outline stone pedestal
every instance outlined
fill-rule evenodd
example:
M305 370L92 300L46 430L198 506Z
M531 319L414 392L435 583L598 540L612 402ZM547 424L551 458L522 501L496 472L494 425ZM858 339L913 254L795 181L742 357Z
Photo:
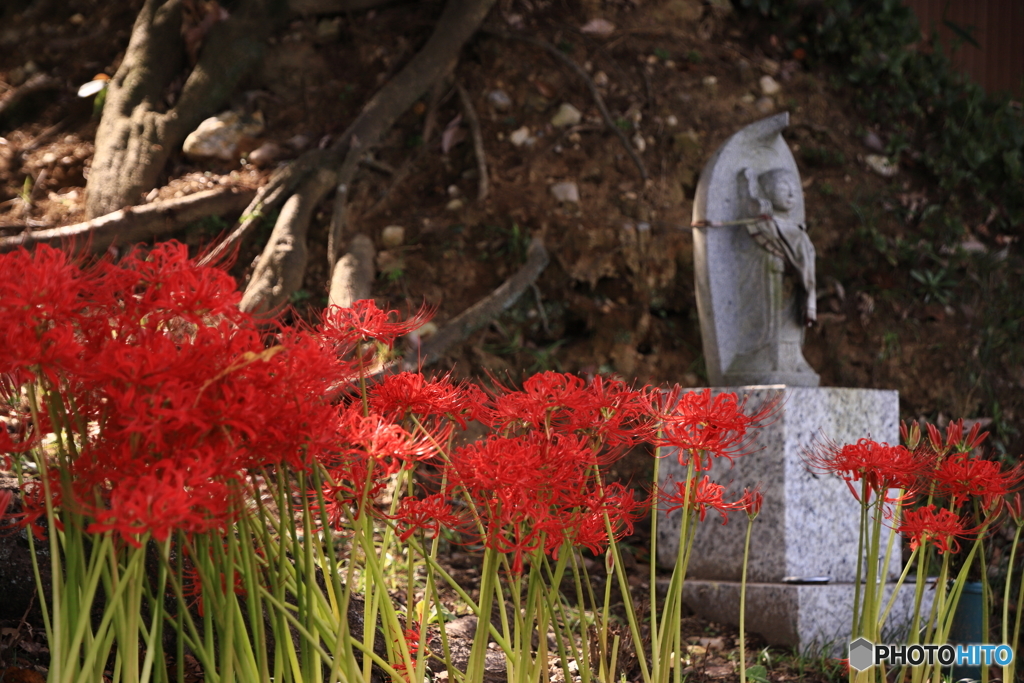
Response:
M742 399L745 395L750 410L780 394L780 403L773 422L755 432L747 455L735 459L732 468L727 460L717 461L707 475L726 487L725 500L739 499L743 489L761 483L765 501L752 533L748 579L752 585L748 592L748 628L774 642L803 648L848 637L856 571L860 507L845 482L835 476L811 471L805 463L804 454L826 439L842 445L866 438L898 444L898 393L894 391L838 388L790 387L780 385L713 389L713 393L734 392ZM698 524L687 577L686 602L697 612L727 622L731 613L737 617L746 520L742 513L733 513L731 522L722 526L717 514ZM659 518L657 560L664 569L673 566L677 555L681 511ZM660 464L659 484L664 487L685 477L685 470L671 452ZM901 568L898 544L889 569L888 580L897 580ZM827 577L829 585L794 585L782 579L819 579ZM912 599L912 588L900 592Z
M845 649L849 643L855 592L853 584L799 585L772 583L748 583L746 595L746 632L759 634L771 644L792 647L803 653L823 654L833 657L846 657ZM739 624L739 605L740 583L699 580L687 580L684 586L684 601L696 613L706 619L735 626ZM913 618L915 583L902 586L887 621L888 627L883 633L883 643L905 643L907 638L907 629ZM929 614L934 591L930 585L923 596L922 614ZM890 599L894 582L886 586L885 601Z

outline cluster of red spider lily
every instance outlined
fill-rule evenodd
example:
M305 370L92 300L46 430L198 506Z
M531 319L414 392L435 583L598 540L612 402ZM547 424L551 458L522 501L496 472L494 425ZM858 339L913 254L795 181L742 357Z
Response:
M999 462L982 458L977 452L987 436L976 423L966 434L962 419L947 425L945 439L937 427L928 423L923 436L921 424L901 425L901 435L905 445L891 445L864 439L850 445L824 444L808 455L809 464L816 470L837 475L844 479L858 500L865 494L869 500L893 502L898 498L904 505L897 531L910 540L912 550L929 542L942 554L959 552L958 539L974 537L1008 506L1008 497L1024 478L1022 466L1004 470ZM916 499L922 502L915 510L911 505ZM860 482L860 491L854 484Z
M0 256L0 325L9 340L0 356L0 378L10 411L22 410L20 436L0 429L0 453L25 453L49 434L56 435L61 467L48 470L47 481L26 481L22 522L38 532L48 497L55 509L73 510L89 521L88 532L112 531L134 546L148 538L163 541L174 531L223 533L244 507L245 473L283 467L306 472L318 464L325 474L319 498L331 523L339 525L366 512L393 520L404 538L418 530L436 535L443 526L479 536L486 546L511 555L516 569L524 555L541 548L554 557L565 543L601 551L613 535L627 534L652 498L638 499L628 487L603 481L600 468L640 443L676 448L681 462L706 470L711 457L733 458L744 452L748 428L770 415L770 407L750 417L734 396L631 388L619 380L544 373L527 380L520 391L499 387L488 394L473 384L408 372L374 378L368 374L378 350L422 325L430 314L424 309L406 321L368 301L329 310L314 329L283 328L239 311L236 283L221 270L192 264L183 245L166 244L129 254L116 264L103 260L85 265L47 246ZM388 515L372 503L396 472L423 464L436 474L434 490L419 498L408 497ZM687 497L683 482L661 496L670 508L688 504L703 518L710 507L725 512L737 508L705 479ZM453 430L475 420L492 429L487 439L451 449ZM28 392L37 392L34 414L26 408Z

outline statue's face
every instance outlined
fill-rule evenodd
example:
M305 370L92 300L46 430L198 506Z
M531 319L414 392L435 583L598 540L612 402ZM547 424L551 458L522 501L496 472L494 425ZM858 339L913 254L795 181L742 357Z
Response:
M798 196L798 190L795 178L789 174L783 174L776 178L772 188L772 194L771 199L772 203L777 210L788 212L797 206Z

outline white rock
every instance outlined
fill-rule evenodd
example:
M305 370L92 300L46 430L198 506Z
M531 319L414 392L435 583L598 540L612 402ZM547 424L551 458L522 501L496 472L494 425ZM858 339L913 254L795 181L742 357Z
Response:
M702 84L707 88L712 89L717 86L717 79L714 75L705 76L702 80Z
M504 90L496 89L487 94L487 102L496 110L502 112L508 111L512 106L512 102L511 98Z
M579 124L582 119L582 113L570 103L563 103L559 108L550 121L552 125L559 128L573 126Z
M781 92L781 86L771 75L763 75L759 81L760 90L764 96L773 96Z
M246 138L256 137L264 130L264 124L262 114L258 112L252 116L246 116L235 111L227 111L205 120L193 132L188 135L183 145L183 153L190 158L216 158L235 162L240 156L239 145Z
M551 193L556 200L562 203L569 202L578 204L580 200L578 187L576 183L571 181L564 181L555 184L550 187Z
M638 151L642 153L646 150L647 143L642 134L638 132L633 136L632 142L634 146Z
M397 225L385 226L381 234L381 242L384 247L388 249L392 249L400 246L404 243L405 231L404 227Z
M516 147L520 147L528 143L531 139L530 130L528 126L523 126L512 132L509 137L509 141Z
M668 127L674 127L678 125L678 118L674 115L670 115L666 117L665 122Z
M593 81L596 87L606 87L609 83L609 79L607 75L604 71L599 71L593 76Z
M609 37L615 30L616 26L609 21L601 18L596 18L591 20L580 29L581 33L602 37Z
M449 201L446 205L446 210L454 212L460 211L464 207L464 203L462 199L457 198Z
M895 176L898 172L898 165L886 157L881 155L866 155L865 162L872 171L879 175L887 178Z

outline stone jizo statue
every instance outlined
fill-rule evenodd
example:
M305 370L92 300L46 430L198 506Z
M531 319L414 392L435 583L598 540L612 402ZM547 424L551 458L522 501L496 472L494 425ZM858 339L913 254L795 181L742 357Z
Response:
M696 290L706 365L712 386L783 384L791 386L817 386L820 379L802 356L804 329L816 319L815 280L815 252L806 230L803 193L795 161L780 132L788 125L788 112L753 123L730 137L708 161L698 183L693 212Z

